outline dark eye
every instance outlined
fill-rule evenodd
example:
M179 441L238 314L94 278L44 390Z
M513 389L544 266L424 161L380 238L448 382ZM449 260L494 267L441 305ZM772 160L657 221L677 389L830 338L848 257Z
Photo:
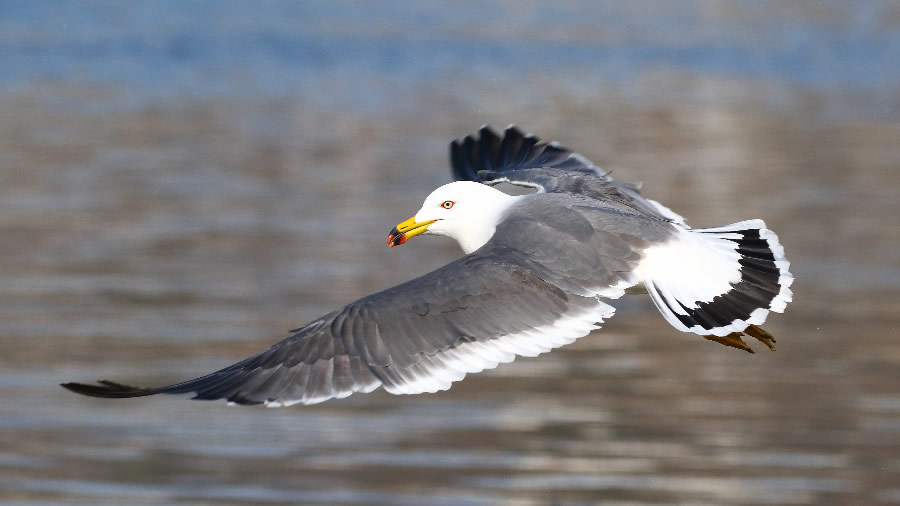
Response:
M445 209L451 209L454 205L454 201L451 201L450 200L442 202L441 207Z

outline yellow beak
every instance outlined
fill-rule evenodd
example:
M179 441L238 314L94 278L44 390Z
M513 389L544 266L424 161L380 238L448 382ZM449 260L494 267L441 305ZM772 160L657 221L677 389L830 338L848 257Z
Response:
M420 222L416 222L414 217L413 217L399 224L391 230L387 238L387 243L391 248L405 243L407 239L425 232L429 226L437 220L431 220Z

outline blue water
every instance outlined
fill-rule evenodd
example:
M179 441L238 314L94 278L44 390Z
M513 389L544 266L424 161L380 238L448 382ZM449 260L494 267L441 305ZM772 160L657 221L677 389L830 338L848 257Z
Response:
M896 1L790 3L746 1L716 3L696 1L658 5L646 2L618 3L575 1L552 6L545 2L500 4L471 1L440 3L322 1L318 2L171 2L4 2L0 9L0 86L21 86L36 82L123 86L138 94L210 96L253 93L266 98L313 92L323 104L389 105L419 87L464 88L473 81L495 81L515 91L516 80L539 76L562 88L607 84L626 87L638 76L655 72L677 72L740 79L759 79L849 93L900 88L900 20Z

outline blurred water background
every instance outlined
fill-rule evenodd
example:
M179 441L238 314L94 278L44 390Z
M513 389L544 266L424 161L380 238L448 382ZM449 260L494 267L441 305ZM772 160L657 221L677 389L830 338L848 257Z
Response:
M900 2L590 2L547 2L4 2L0 8L0 444L0 500L6 503L431 504L900 504ZM105 378L146 385L171 383L211 371L263 349L296 327L344 303L431 270L460 254L450 242L426 237L390 251L383 243L389 228L411 215L433 188L447 181L446 143L487 123L502 127L511 122L572 147L624 181L644 181L645 193L686 216L693 226L714 226L759 216L781 235L796 277L794 303L765 326L778 337L778 351L750 355L672 330L644 296L619 300L617 315L600 330L564 349L468 378L445 393L401 398L378 392L315 406L273 410L163 398L111 401L75 397L56 384Z

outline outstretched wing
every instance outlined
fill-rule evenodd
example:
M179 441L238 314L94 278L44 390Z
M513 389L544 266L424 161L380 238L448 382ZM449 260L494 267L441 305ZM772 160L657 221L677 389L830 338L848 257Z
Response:
M108 382L91 385L68 383L63 387L88 396L120 398L160 394L195 393L195 399L224 399L237 404L265 404L273 406L316 403L382 387L394 394L410 394L443 390L466 375L512 361L516 355L534 356L571 342L597 328L597 323L613 315L614 309L593 296L571 293L543 280L526 256L510 249L485 247L429 274L359 300L294 331L292 335L262 353L205 376L174 385L157 388L140 388Z
M457 180L469 180L491 185L506 182L516 185L536 188L545 193L570 193L592 198L609 206L638 212L644 215L684 224L683 218L655 201L645 199L640 193L640 185L614 182L610 176L583 156L554 142L543 142L534 134L525 134L514 125L508 126L501 137L490 126L484 125L477 134L454 140L450 145L450 162L452 175Z

